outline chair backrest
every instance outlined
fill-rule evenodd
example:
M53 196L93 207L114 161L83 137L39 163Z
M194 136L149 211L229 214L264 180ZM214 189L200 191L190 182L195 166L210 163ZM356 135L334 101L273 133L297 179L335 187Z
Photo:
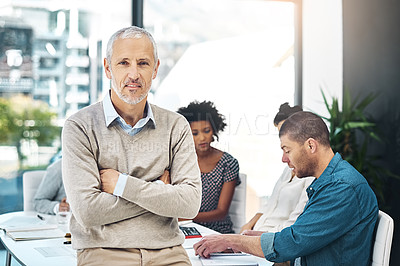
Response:
M240 185L236 186L233 198L230 207L229 212L228 212L230 217L233 224L233 229L235 233L240 233L240 230L242 226L246 223L246 193L247 185L246 181L247 177L246 174L244 174L240 173L239 176L241 181Z
M379 211L378 219L376 223L375 230L375 238L373 246L371 266L389 266L390 254L394 228L394 222L392 218L387 214L382 211Z
M34 211L34 208L33 199L38 188L44 175L47 172L44 170L36 170L32 171L28 171L24 172L23 177L23 193L24 207L24 211Z

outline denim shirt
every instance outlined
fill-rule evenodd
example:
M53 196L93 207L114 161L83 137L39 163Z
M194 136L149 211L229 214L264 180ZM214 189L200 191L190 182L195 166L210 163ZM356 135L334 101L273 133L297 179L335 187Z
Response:
M261 244L265 258L270 261L276 262L293 261L296 257L301 257L301 265L313 265L317 266L324 265L370 265L370 259L375 225L379 211L375 195L363 176L337 153L336 153L321 176L317 179L307 188L307 192L309 200L301 214L293 225L276 233L264 233L261 237Z

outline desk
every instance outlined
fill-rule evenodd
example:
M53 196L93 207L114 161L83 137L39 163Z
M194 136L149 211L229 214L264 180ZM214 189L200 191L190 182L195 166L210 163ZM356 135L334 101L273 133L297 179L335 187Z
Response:
M11 265L11 255L22 265L35 266L51 265L66 266L76 265L76 257L71 254L62 256L52 257L44 257L36 248L55 248L59 247L68 251L68 249L72 251L71 245L66 245L62 243L66 240L64 238L60 238L36 240L20 241L15 241L5 234L4 230L0 230L0 239L7 251L6 266ZM0 223L16 216L36 216L36 212L15 212L13 213L8 213L0 215ZM44 215L46 220L49 220L50 223L56 223L55 216ZM59 228L65 231L65 228Z
M0 230L0 239L7 251L6 266L11 265L11 255L22 265L33 266L44 266L48 265L67 266L71 266L76 265L76 253L72 250L71 245L66 245L62 243L66 240L63 238L47 239L39 240L15 241L5 234L3 230ZM195 254L192 245L200 239L186 239L183 245L187 252L193 266L201 266L202 264L200 259ZM44 257L37 249L39 248L58 249L62 249L66 254L52 257ZM36 213L32 212L14 212L0 215L0 223L1 223L15 216L36 216ZM203 226L193 223L189 223L184 226L195 226L202 235L206 235L215 234L216 232ZM254 257L256 259L260 266L272 265L273 264L262 258ZM54 216L46 215L45 219L52 223L56 223ZM61 228L60 229L65 230L65 228Z

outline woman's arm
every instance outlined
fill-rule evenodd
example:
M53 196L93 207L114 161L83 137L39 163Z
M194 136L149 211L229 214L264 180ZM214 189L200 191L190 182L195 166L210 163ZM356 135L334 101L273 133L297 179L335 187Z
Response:
M220 197L219 199L217 208L214 210L206 212L199 212L197 216L192 220L195 222L204 222L217 221L222 220L227 216L229 209L233 196L236 185L236 179L234 180L229 182L225 182L222 187Z
M251 230L255 227L254 226L256 223L260 218L263 214L261 213L256 213L254 216L249 222L242 226L240 233L241 233L247 230Z

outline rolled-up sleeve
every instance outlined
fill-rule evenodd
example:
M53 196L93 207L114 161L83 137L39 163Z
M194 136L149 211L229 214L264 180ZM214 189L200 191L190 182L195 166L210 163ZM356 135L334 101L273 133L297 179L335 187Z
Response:
M275 252L274 253L273 243L274 241L275 233L265 233L261 235L261 247L263 251L264 257L269 258L273 257Z

